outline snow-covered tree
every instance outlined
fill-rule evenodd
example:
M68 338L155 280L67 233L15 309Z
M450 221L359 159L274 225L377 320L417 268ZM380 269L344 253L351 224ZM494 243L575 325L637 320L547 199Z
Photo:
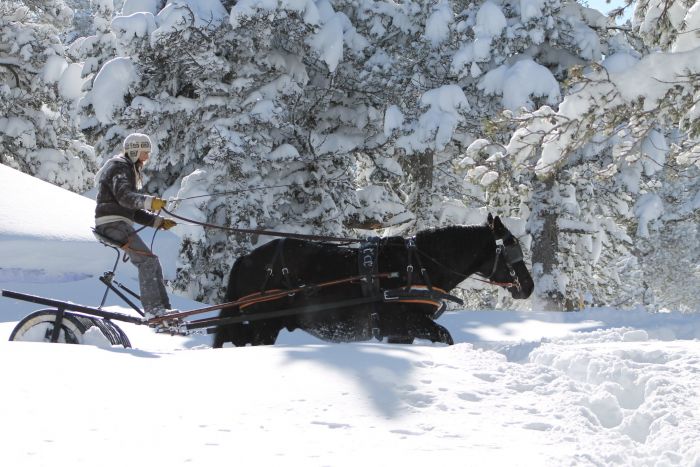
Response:
M150 134L158 147L151 160L149 192L177 194L181 198L226 191L227 196L209 196L183 202L178 211L212 223L249 228L281 229L336 234L345 232L344 220L354 215L359 204L355 196L353 159L348 153L366 142L361 129L370 121L381 121L381 114L349 99L341 84L348 80L338 68L345 35L353 38L350 53L361 53L363 41L354 36L345 18L323 2L282 2L271 7L253 2L238 2L230 12L217 2L171 1L154 16L150 11L115 17L110 26L117 39L119 56L107 61L97 74L86 100L95 123L95 132L103 135L96 148L105 156L116 150L125 134L136 129ZM199 299L211 299L222 292L222 283L236 256L251 249L259 239L183 227L183 262L177 285Z
M74 191L82 191L87 189L95 169L93 150L85 141L77 126L76 104L81 92L80 65L67 61L58 30L71 21L72 11L60 0L46 1L6 1L0 4L0 116L0 162Z
M435 225L483 221L486 209L502 215L520 238L536 271L538 299L556 308L576 308L588 304L660 304L673 302L664 292L674 264L693 261L693 254L661 254L655 244L697 239L697 179L692 164L697 162L697 6L686 0L646 0L637 2L633 24L624 26L581 4L556 0L413 1L343 0L211 0L100 0L92 3L95 13L92 35L72 42L69 57L83 63L82 128L102 159L118 151L124 136L131 131L149 132L157 146L148 168L148 191L178 197L177 212L213 224L354 236L353 228L387 228L385 234L408 234ZM201 300L216 299L233 260L265 239L181 225L182 262L176 287ZM470 295L470 306L496 305L494 293L487 289ZM72 119L80 92L74 88L66 115ZM0 66L5 85L13 78L13 66ZM84 12L82 0L69 0ZM63 29L55 37L74 37Z
M699 48L697 36L677 32L690 32L700 19L700 7L687 8L685 2L657 2L656 6L644 5L647 21L636 24L642 37L657 50L641 56L617 38L602 65L574 68L570 74L571 87L563 102L554 110L546 107L520 117L523 125L515 133L508 146L508 152L518 164L531 164L536 175L550 187L561 186L560 174L571 173L578 186L587 172L595 202L593 214L598 221L579 219L585 223L572 231L580 240L591 234L605 234L604 253L616 255L600 269L601 273L581 280L592 292L594 302L611 303L611 295L624 296L619 290L606 291L600 284L612 273L613 285L629 287L628 303L641 303L649 293L645 289L652 262L647 260L642 267L633 264L648 256L640 246L649 235L649 225L661 217L664 211L664 204L660 196L668 176L676 177L681 166L697 162L698 146L697 108ZM560 302L571 300L574 290L567 285L572 275L565 274L565 262L556 257L557 248L535 263L542 265L541 277L551 279L551 286L539 291L544 294L560 293ZM545 202L551 207L543 216L545 223L533 226L541 232L540 240L562 240L562 205L555 196L548 196ZM648 29L648 18L660 18L650 13L659 9L671 8L673 20L668 23L684 30L657 34ZM678 206L688 207L694 195L692 190ZM616 278L613 274L626 271L624 277ZM684 242L696 237L685 234ZM691 210L687 213L691 218L698 215ZM605 226L614 221L613 230ZM686 271L686 275L692 276L694 271ZM554 232L547 237L548 228Z

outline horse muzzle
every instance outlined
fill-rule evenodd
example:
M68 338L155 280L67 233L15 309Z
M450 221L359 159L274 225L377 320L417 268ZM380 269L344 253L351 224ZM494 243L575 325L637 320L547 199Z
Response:
M512 265L519 283L519 287L509 287L506 289L510 292L513 299L528 299L534 290L534 282L523 260Z

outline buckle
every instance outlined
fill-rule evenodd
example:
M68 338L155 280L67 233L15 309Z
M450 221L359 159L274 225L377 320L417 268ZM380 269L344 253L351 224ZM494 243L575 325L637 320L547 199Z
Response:
M383 295L384 302L385 301L394 301L399 299L399 297L395 295L396 296L391 296L390 294L390 290L384 290Z

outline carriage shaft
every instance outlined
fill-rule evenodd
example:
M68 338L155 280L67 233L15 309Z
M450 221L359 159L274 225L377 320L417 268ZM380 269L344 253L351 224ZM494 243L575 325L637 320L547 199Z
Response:
M110 312L94 308L68 302L56 300L38 296L32 295L6 290L2 290L2 296L22 301L30 302L49 306L64 311L66 310L78 312L98 317L137 324L144 324L143 319L123 314Z

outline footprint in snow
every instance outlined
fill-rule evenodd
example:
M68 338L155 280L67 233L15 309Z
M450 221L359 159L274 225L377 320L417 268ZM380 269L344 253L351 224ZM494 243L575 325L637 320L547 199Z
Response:
M474 376L485 381L490 382L494 382L498 380L498 376L490 373L475 373Z
M461 399L466 401L475 402L482 400L482 399L479 395L469 392L463 392L461 393L457 393L457 396Z
M434 401L435 397L427 394L413 393L411 394L407 394L405 398L407 404L417 408L424 408L430 406Z
M550 424L541 422L532 422L523 425L523 428L526 429L541 431L547 431L552 429L554 427Z
M327 427L331 429L350 428L351 428L351 425L342 423L327 422L317 421L313 421L310 423L317 425L322 425Z

